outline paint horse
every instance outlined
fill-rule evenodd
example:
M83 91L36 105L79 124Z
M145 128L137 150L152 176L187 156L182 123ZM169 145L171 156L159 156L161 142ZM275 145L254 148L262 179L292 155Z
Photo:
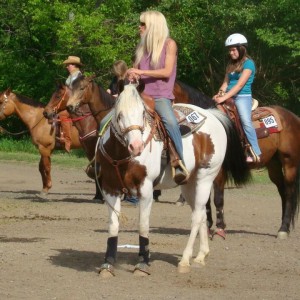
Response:
M43 188L41 192L43 194L47 194L52 185L51 174L51 155L54 150L61 150L64 148L56 140L56 135L55 130L43 115L44 108L44 104L35 101L31 99L13 92L9 89L0 94L0 121L14 114L18 116L28 129L31 136L32 142L38 149L41 156L39 163L39 170L42 178ZM72 148L81 148L78 132L76 128L72 127L71 135L72 143Z
M177 185L173 182L169 162L165 168L161 168L162 153L164 149L164 141L160 139L154 139L154 123L149 122L149 112L134 85L127 85L116 102L109 128L104 134L100 141L100 145L95 158L100 165L102 189L109 211L109 235L104 263L101 267L100 276L114 276L114 265L116 261L121 203L122 195L127 192L139 197L139 263L135 266L134 273L143 275L150 274L149 265L149 219L153 200L152 196L153 187L161 189L175 188ZM194 132L183 137L184 160L187 168L190 173L190 177L186 185L181 186L182 193L192 209L192 227L189 239L178 267L178 272L188 272L190 268L190 262L196 237L199 232L200 242L199 251L194 261L200 264L204 264L205 257L209 254L208 235L206 221L206 211L205 207L214 181L224 163L229 168L224 168L224 172L236 176L247 176L247 168L242 169L241 166L245 166L245 156L236 129L231 121L223 114L216 109L212 110L206 110L190 105L183 105L183 109L187 110L199 120L200 124ZM77 108L82 88L76 89L76 81L74 81L73 93L68 102L68 107L70 111ZM234 170L242 170L239 174Z
M90 178L95 179L95 173L94 168L90 167L95 156L95 151L98 138L98 128L97 123L89 108L87 104L80 107L75 113L71 114L72 121L78 131L79 135L79 139L82 145L82 147L88 159L91 163L87 169L87 173ZM69 88L65 85L59 84L56 90L52 95L50 100L44 109L43 115L50 120L55 120L59 112L66 109L66 104L69 98L71 92ZM103 197L100 189L96 181L96 193L94 197L95 200L103 201Z
M290 227L295 225L295 219L299 213L300 191L300 118L285 108L278 106L264 107L273 109L281 125L281 130L274 130L270 127L268 136L263 138L259 138L258 141L262 153L260 165L252 164L249 165L250 168L267 167L269 178L277 187L281 200L282 211L281 224L277 233L277 237L281 239L286 239L290 231ZM225 234L224 230L226 226L224 219L223 206L224 208L224 190L226 178L220 175L214 183L214 200L217 211L217 230L221 231L221 235ZM181 98L183 102L209 107L215 105L214 100L208 101L201 92L182 83L177 86L178 91L182 96ZM259 114L259 110L263 109L259 107L252 112L254 116ZM208 217L212 223L211 212L208 210ZM267 118L266 122L273 121Z

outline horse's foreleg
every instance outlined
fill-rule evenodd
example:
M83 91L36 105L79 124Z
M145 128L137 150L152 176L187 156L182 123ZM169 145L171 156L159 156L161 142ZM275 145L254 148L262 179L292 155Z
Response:
M41 156L39 164L39 171L41 175L42 179L43 185L42 193L47 194L49 190L52 186L51 173L51 160L50 156L46 156L42 155Z
M119 224L119 219L121 206L119 197L114 199L112 197L106 196L106 200L108 205L109 219L109 230L108 228L109 237L107 241L107 245L104 262L101 266L99 272L101 277L111 277L115 275L114 270L114 265L116 261L117 251L118 240Z
M140 208L139 231L139 261L134 270L134 274L142 276L150 275L149 264L150 259L149 240L150 217L151 209L153 201L152 196L151 185L149 185L149 192L145 192L147 196L144 196L140 201Z

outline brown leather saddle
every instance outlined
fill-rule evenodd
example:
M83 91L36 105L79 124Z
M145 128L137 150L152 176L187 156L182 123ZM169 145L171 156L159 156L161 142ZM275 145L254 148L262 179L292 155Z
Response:
M257 138L260 139L268 137L272 133L280 132L282 129L282 125L279 117L277 113L273 108L269 107L258 107L252 111L252 122L256 132ZM221 110L229 116L229 117L235 124L243 144L246 148L249 143L243 130L237 109L232 98L230 98L223 103L216 106Z

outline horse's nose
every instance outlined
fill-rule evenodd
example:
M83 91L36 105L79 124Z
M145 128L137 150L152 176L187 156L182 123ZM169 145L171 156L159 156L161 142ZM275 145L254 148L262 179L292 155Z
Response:
M134 156L138 156L141 155L141 154L144 149L144 145L143 141L136 140L134 141L128 145L128 149L130 153Z
M49 116L47 112L45 111L44 110L43 114L45 118L48 118Z

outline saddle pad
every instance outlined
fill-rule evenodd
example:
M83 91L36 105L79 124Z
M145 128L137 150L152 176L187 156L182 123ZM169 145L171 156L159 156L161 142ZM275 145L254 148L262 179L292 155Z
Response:
M207 117L202 114L188 107L177 105L176 105L172 108L174 108L174 112L177 120L180 127L180 131L183 138L184 137L194 132L198 129L204 124L206 118Z
M179 125L182 138L183 137L188 136L188 135L193 133L194 132L204 124L206 117L206 116L190 108L176 104L176 105L173 106L175 116ZM160 128L158 127L153 136L156 141L159 140L164 140L164 135ZM146 119L150 126L151 127L155 126L154 121L154 120L150 115L148 112L146 115Z
M265 128L270 132L268 133L273 133L280 132L282 129L282 125L279 117L277 113L273 108L267 107L259 107L252 112L252 119L254 127L255 128Z

